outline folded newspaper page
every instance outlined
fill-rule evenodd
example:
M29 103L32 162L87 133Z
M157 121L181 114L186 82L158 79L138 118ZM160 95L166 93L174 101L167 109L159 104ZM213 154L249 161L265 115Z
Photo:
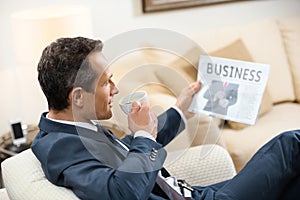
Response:
M269 75L270 69L269 65L243 61L223 58L208 56L201 56L199 61L198 72L198 78L203 84L202 88L194 97L189 109L192 112L206 114L210 116L238 122L253 125L255 124L259 111L262 99Z

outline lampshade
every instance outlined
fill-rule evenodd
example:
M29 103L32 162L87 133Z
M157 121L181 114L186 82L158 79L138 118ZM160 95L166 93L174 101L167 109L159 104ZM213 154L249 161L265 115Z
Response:
M51 42L60 37L70 37L81 36L92 37L92 27L90 11L87 7L81 6L61 6L59 7L51 7L27 10L14 13L11 15L12 23L13 42L15 54L15 60L18 65L29 65L36 63L41 54L42 50Z
M16 65L10 69L7 78L5 78L2 85L5 90L8 104L3 104L1 108L2 115L7 117L7 121L15 117L20 118L24 124L37 124L40 114L47 110L47 105L46 100L39 86L37 78L37 63L42 53L42 50L53 41L61 37L72 37L79 36L92 37L92 24L90 11L87 7L81 6L65 6L61 7L53 7L34 9L16 12L11 15L12 29L12 36L14 55L14 61ZM0 125L9 128L8 123L5 123L5 120L0 120Z

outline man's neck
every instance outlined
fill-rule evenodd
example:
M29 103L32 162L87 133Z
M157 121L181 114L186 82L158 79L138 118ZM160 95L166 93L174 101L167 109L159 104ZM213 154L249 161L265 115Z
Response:
M92 130L96 132L97 132L97 128L94 123L90 122L92 121L86 122L81 121L77 120L74 120L73 116L68 115L67 112L59 112L51 110L49 110L49 113L45 116L49 119L53 121L65 124L73 125L76 126L81 127Z
M90 117L82 117L85 115L80 114L80 112L77 113L76 111L75 113L70 109L66 109L58 111L56 110L50 109L48 114L47 117L54 120L66 121L75 122L85 123L94 124ZM75 114L76 113L78 114Z
M50 109L48 115L49 118L56 120L70 121L74 122L74 118L72 112L66 109L61 111L57 111L57 110Z

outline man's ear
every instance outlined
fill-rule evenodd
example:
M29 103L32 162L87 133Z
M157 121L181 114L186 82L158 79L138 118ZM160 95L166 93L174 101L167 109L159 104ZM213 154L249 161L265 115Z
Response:
M78 87L74 88L70 94L71 94L71 98L70 98L73 105L78 106L76 107L81 107L82 109L83 105L84 97L83 93L83 89L81 87Z

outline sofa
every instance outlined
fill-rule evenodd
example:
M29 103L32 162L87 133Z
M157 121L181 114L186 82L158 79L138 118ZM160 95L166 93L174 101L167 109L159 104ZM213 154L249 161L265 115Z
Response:
M271 68L270 74L258 117L255 125L249 126L235 122L225 121L225 125L221 127L221 134L226 147L234 162L237 172L241 170L251 158L256 151L271 139L282 132L293 129L299 129L300 127L300 66L300 17L285 19L268 19L239 27L235 27L231 29L219 30L213 33L206 33L206 36L195 35L195 40L207 48L211 55L232 58L269 64Z
M191 41L183 39L179 36L164 38L182 49L173 52L167 49L171 46L164 45L164 40L159 41L163 45L147 44L140 48L127 52L113 61L110 66L114 74L114 78L121 93L115 98L117 103L120 97L132 91L141 90L147 90L151 106L158 114L176 102L176 97L182 89L197 78L197 68L200 54L262 63L270 65L270 74L255 125L248 125L226 120L218 119L202 115L198 115L187 122L186 132L180 135L167 147L168 151L173 151L203 144L217 144L226 148L233 160L237 173L241 170L251 158L256 151L271 139L282 132L300 127L300 78L300 61L299 57L300 51L300 18L275 19L269 18L236 27L230 27L204 32L200 30L187 36ZM108 122L120 128L124 133L128 132L126 116L122 114L119 108L115 107L115 118ZM157 37L161 36L159 31ZM144 34L140 32L139 36Z

